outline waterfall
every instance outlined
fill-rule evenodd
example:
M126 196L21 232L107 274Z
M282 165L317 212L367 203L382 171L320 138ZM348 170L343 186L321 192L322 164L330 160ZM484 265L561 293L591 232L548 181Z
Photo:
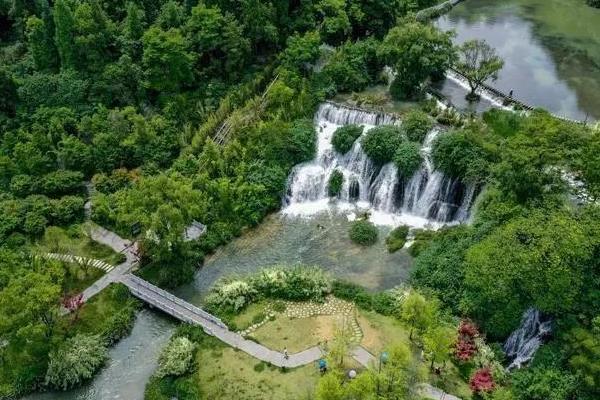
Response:
M315 124L318 134L318 147L315 159L296 166L289 177L283 212L294 215L309 215L335 207L342 211L353 211L357 209L370 212L375 223L394 225L405 224L416 227L437 226L446 223L455 223L467 220L470 208L478 191L477 187L463 184L460 180L448 178L434 168L431 158L431 150L435 138L442 133L440 129L434 128L427 134L421 149L423 164L417 172L411 176L402 176L392 162L382 166L374 165L361 148L360 139L356 140L349 152L343 155L334 150L331 142L334 132L338 127L349 124L364 125L364 133L378 125L400 125L401 121L394 116L386 114L366 111L326 102L321 105L315 116ZM344 182L339 196L334 199L328 197L328 184L330 176L337 169L344 175Z
M520 325L509 337L504 344L503 348L508 358L512 360L507 369L519 368L525 363L532 359L535 353L542 343L544 338L551 332L551 321L541 321L540 312L534 308L530 308L523 313Z

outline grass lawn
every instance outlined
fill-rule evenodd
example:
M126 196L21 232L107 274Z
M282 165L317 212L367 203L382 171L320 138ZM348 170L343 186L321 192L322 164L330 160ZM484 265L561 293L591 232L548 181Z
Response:
M335 315L322 315L305 318L290 318L279 313L274 320L266 323L249 336L260 343L272 349L281 351L285 346L290 353L295 353L324 342L332 340L335 334L336 330L343 326L345 322L343 316Z
M231 320L233 322L235 330L243 330L255 323L263 320L267 303L266 301L262 301L250 304L249 306L245 308L243 312L234 316Z
M79 265L71 263L65 263L66 272L63 288L64 292L68 295L74 295L79 293L91 285L97 280L104 275L104 271L100 269L90 267L89 266L85 272Z
M38 247L35 251L43 252L65 253L104 261L112 265L117 265L125 261L125 254L114 252L110 247L91 240L86 233L87 224L70 226L67 230L57 227L49 227L44 236L38 243Z
M274 400L311 398L319 376L318 368L314 365L309 365L283 372L278 368L257 360L243 352L224 346L210 349L201 349L197 355L197 362L198 370L194 375L198 382L204 398L209 399Z

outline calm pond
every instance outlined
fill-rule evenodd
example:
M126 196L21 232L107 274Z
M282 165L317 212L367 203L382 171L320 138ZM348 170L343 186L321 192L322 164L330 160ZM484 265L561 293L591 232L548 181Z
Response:
M600 10L587 6L584 0L465 0L436 22L439 27L446 30L453 29L457 34L455 41L459 43L473 39L484 39L494 47L506 63L497 81L490 84L506 93L514 89L514 97L534 106L542 107L554 113L576 119L600 119ZM459 90L454 82L446 81L441 91L460 107L465 106L463 90Z

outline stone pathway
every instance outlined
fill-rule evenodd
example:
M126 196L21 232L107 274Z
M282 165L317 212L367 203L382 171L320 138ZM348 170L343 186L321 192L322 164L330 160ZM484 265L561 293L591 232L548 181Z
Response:
M238 333L230 331L220 320L196 306L192 305L164 290L159 288L132 274L131 270L137 266L138 261L134 244L99 226L94 226L90 233L92 239L110 247L115 251L125 253L126 261L114 267L106 274L83 292L83 300L86 301L112 283L119 282L127 285L135 296L155 307L164 311L184 322L200 325L207 334L214 336L232 347L240 350L258 359L278 367L293 368L314 363L325 356L319 346L315 346L294 354L289 354L287 360L281 352L273 350L253 341L246 339ZM289 304L289 315L296 316L309 316L315 313L330 313L339 312L354 316L354 305L339 299L331 298L322 304L316 302L305 307L300 307L299 303ZM372 365L376 358L367 350L358 344L351 352L353 358L366 368ZM440 390L429 385L422 385L422 395L435 400L461 400L455 397L446 394Z
M45 259L51 259L69 263L74 263L86 266L100 269L108 273L115 267L101 260L88 258L84 257L67 254L51 253L44 253L36 255Z

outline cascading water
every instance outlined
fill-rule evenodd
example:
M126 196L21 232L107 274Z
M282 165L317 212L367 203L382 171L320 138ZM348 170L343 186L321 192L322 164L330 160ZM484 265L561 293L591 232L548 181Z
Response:
M507 369L519 368L525 363L532 359L535 353L542 343L544 338L551 332L551 321L542 321L539 311L531 307L523 314L520 325L509 337L504 344L503 348L507 356L511 361Z
M284 200L284 213L295 215L309 215L328 209L333 203L338 210L351 211L370 211L372 220L376 223L393 225L404 224L416 227L433 226L449 223L465 221L469 215L469 210L477 193L477 187L467 186L458 180L449 178L435 170L430 155L433 142L441 131L435 127L426 136L421 151L424 161L422 166L413 176L407 177L401 175L393 163L380 166L373 164L362 150L359 138L348 153L344 155L337 153L333 148L331 141L333 134L338 127L349 124L363 125L365 132L377 125L398 125L402 122L389 115L364 111L325 102L320 107L315 117L315 122L318 132L318 145L317 154L314 160L296 166L289 178L287 194ZM328 184L330 176L337 169L344 175L344 181L340 195L333 201L328 196Z

